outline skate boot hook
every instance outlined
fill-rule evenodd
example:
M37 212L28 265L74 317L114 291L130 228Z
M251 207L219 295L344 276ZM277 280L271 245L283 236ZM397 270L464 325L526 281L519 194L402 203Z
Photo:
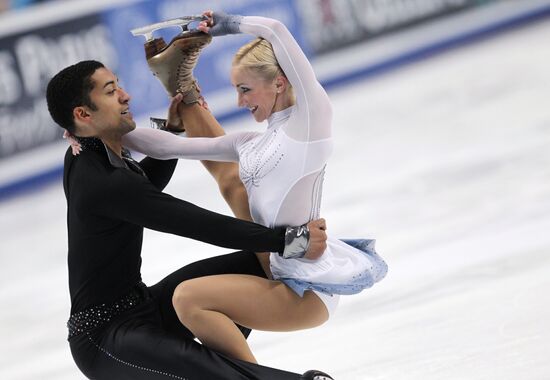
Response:
M144 46L147 63L152 72L163 85L169 96L174 96L178 93L184 94L183 103L188 104L198 102L200 98L200 90L193 75L193 70L196 65L200 51L213 40L211 35L189 27L190 23L206 20L207 16L184 16L130 30L134 36L143 35L146 40ZM167 45L163 38L154 38L153 31L176 26L181 27L181 32Z

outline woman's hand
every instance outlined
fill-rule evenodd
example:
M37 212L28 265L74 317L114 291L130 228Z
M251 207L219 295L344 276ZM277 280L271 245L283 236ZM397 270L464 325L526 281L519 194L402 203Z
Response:
M63 138L67 140L71 147L73 156L75 156L79 155L82 150L82 146L81 145L74 135L73 135L66 130L65 131L63 135Z
M213 36L220 36L230 34L236 34L240 33L240 22L243 16L237 15L233 15L227 14L223 12L214 12L211 10L203 12L203 16L207 16L206 20L200 22L197 29L205 33L209 33Z

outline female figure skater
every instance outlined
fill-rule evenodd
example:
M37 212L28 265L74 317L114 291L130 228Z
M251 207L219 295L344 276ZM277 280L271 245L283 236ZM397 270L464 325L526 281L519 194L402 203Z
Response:
M261 17L228 15L208 10L198 29L214 36L236 33L248 33L258 37L241 48L234 57L230 79L238 94L238 106L248 108L257 122L269 121L264 133L250 132L235 133L213 138L180 138L160 130L139 128L125 136L122 143L129 148L159 159L181 158L238 162L241 179L247 190L251 214L254 221L267 226L300 225L319 217L321 192L326 163L332 150L331 124L332 110L328 96L318 81L308 60L286 27L278 21ZM326 322L338 304L339 294L355 294L385 277L387 266L375 252L373 240L362 240L360 250L329 236L327 249L321 258L314 260L297 257L282 257L275 253L270 253L271 280L245 275L217 275L185 281L178 286L172 299L180 321L205 345L231 357L255 363L255 359L245 339L233 322L253 329L273 331L289 331L314 327Z

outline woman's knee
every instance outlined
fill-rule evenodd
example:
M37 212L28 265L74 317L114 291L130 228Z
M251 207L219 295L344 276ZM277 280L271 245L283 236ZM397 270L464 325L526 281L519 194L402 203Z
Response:
M175 289L172 298L172 303L177 315L181 321L191 319L195 315L200 308L199 299L197 296L198 291L194 290L195 287L192 280L188 281L185 281L179 284Z

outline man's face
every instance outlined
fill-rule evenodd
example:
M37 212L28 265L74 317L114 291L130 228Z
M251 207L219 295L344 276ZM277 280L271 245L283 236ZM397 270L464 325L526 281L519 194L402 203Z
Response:
M95 137L104 138L118 138L135 129L136 125L132 115L129 110L129 106L130 96L119 86L117 77L107 68L99 68L94 73L91 78L94 84L94 88L90 93L90 98L93 104L96 106L96 110L87 109L90 115L90 123L93 128Z

